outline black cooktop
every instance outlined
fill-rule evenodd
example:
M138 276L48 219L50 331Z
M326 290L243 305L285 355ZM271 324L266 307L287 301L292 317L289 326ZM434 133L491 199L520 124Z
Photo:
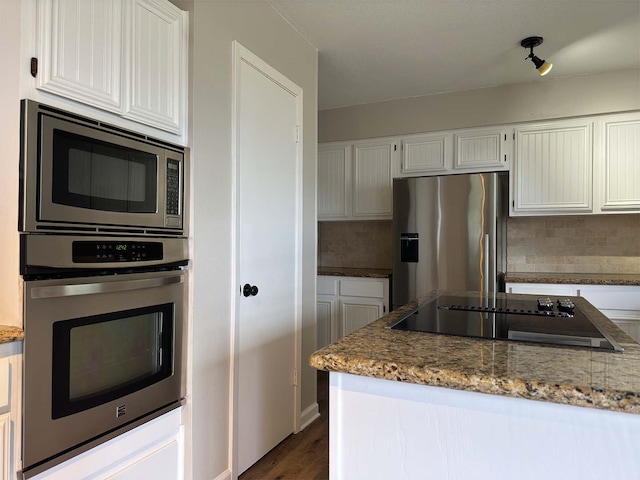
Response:
M569 298L539 298L535 300L507 299L498 299L491 296L479 298L475 297L440 296L420 306L388 328L393 329L482 338L531 342L543 344L589 348L619 352L624 350L610 336L600 331L596 326Z

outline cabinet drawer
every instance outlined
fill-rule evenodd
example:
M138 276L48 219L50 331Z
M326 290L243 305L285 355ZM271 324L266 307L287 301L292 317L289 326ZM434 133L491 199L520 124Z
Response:
M579 291L579 295L583 297L599 309L624 310L640 310L640 287L630 286L589 286L581 285L577 287Z
M337 294L337 282L334 277L322 276L317 276L317 295L333 295Z
M367 280L349 279L349 280L340 280L340 295L343 296L361 297L384 298L384 282L380 280Z

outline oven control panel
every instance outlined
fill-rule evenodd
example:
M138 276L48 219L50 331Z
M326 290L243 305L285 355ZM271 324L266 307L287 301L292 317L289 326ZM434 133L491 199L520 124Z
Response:
M74 263L102 263L125 262L133 262L159 260L163 260L163 244L159 242L117 241L74 241L72 245L72 258Z

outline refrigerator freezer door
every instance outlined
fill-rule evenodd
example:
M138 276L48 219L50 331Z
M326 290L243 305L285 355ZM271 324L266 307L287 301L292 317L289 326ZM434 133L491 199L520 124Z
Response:
M398 307L435 289L496 292L496 275L502 268L502 256L498 243L502 242L503 221L500 200L502 189L499 174L489 173L395 179L394 184L394 225L393 306ZM419 257L417 262L405 261L408 257L402 247L409 231L419 237Z

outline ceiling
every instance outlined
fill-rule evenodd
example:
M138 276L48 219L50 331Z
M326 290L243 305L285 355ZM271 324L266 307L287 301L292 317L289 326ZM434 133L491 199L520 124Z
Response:
M320 110L415 96L465 90L569 76L640 67L640 0L266 0L318 50L318 97ZM555 67L544 77L540 77L532 62L524 59L530 52L519 45L522 38L535 35L544 37L544 43L533 50L537 56L553 63Z

